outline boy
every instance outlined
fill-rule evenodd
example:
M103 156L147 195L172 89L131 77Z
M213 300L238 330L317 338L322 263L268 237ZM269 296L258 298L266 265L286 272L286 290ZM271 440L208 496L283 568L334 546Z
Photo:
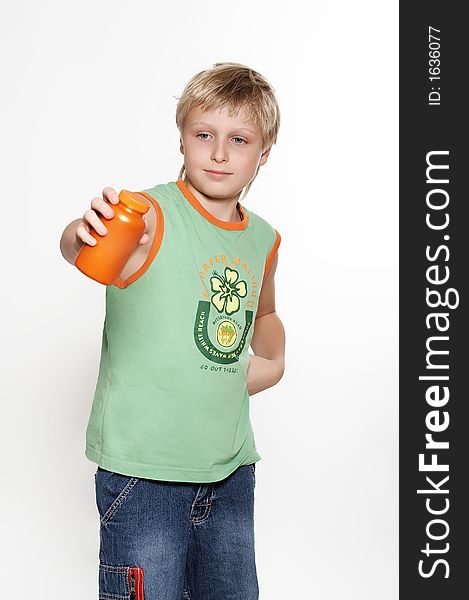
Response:
M150 204L146 231L118 279L106 289L106 316L103 331L99 375L86 434L86 456L98 465L95 475L97 507L100 517L99 596L155 600L190 600L258 599L258 587L254 550L254 504L255 464L259 459L249 418L249 396L278 383L284 372L284 328L275 311L274 277L281 235L262 218L239 203L242 190L245 196L276 139L280 121L277 102L270 84L258 73L238 63L218 63L190 79L178 103L176 117L184 163L176 182L163 183L138 193ZM115 189L105 187L102 198L94 198L83 218L72 222L62 234L61 251L72 265L82 243L95 244L90 228L105 236L104 219L113 218L112 204L119 202Z

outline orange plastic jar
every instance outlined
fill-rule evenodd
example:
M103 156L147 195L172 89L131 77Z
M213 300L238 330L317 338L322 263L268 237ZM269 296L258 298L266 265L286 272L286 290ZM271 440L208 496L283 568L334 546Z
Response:
M91 227L90 234L97 240L94 246L84 243L75 260L75 266L87 276L105 285L110 285L118 278L132 253L137 247L141 238L145 231L146 225L143 215L149 210L150 206L142 202L143 195L126 190L122 190L119 194L119 203L111 206L115 215L110 219L104 221L107 229L107 235L101 236Z

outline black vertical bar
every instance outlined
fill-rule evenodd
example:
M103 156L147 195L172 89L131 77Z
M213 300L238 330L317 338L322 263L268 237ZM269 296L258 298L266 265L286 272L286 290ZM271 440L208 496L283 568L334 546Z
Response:
M427 1L400 3L400 363L400 599L457 600L469 596L467 585L469 578L469 500L466 489L469 478L469 395L465 379L469 370L467 294L469 221L467 206L469 202L465 181L469 168L467 125L469 109L464 106L469 54L466 22L463 17L464 3ZM431 470L432 461L440 470Z

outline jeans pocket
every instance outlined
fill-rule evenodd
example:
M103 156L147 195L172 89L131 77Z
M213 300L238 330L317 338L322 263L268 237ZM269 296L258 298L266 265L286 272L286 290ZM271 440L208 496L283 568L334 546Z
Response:
M95 487L96 503L102 526L108 523L115 514L118 509L127 501L131 493L140 480L137 478L106 470L98 467L95 476Z
M143 577L143 568L138 566L112 565L100 562L99 567L99 600L144 600Z

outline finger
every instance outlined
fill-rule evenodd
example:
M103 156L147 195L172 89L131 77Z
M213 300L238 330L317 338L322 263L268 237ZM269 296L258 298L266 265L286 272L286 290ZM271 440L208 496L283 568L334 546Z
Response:
M79 225L76 232L77 237L84 243L94 246L97 242L95 238L91 235L84 225Z
M91 203L91 206L95 211L100 213L106 217L106 218L111 219L115 214L109 203L104 200L105 199L98 197L94 197Z
M90 210L85 211L84 216L84 220L93 227L93 229L101 235L107 235L107 229L103 222L100 219L94 210L88 209Z
M143 244L147 243L149 239L149 235L146 233L144 233L139 242L139 244Z
M102 195L103 193L103 198L107 200L113 204L117 204L119 201L118 195L115 189L111 187L105 187L103 190Z

